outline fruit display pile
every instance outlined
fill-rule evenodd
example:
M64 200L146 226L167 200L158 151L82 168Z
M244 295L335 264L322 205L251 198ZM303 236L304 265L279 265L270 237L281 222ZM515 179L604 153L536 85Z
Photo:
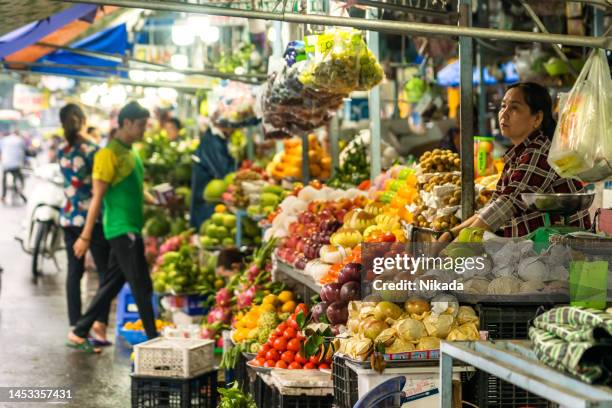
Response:
M237 226L237 217L228 211L227 207L222 204L215 206L215 211L211 217L201 224L199 237L201 245L205 248L212 249L220 247L230 247L235 246L236 242ZM242 245L259 245L261 242L261 233L257 225L253 220L246 218L242 218L241 224L243 233L242 238Z
M286 290L281 292L277 295L269 294L264 297L260 305L254 305L244 313L240 312L236 315L233 325L234 330L232 335L232 339L235 344L246 343L245 349L249 352L253 353L257 353L262 345L266 343L271 332L276 328L279 323L288 319L290 314L294 312L297 306L293 292Z
M155 262L152 273L153 284L155 292L160 293L186 294L199 293L210 293L214 291L215 279L216 256L210 256L202 262L197 246L194 245L194 240L198 238L190 233L186 233L175 237L171 237L162 244L160 254Z
M479 340L479 320L473 308L469 306L459 306L458 302L450 295L440 295L430 301L414 298L408 300L402 305L386 301L374 302L351 302L348 307L347 331L351 337L340 340L339 352L347 355L355 359L365 360L376 350L383 349L385 354L393 354L404 353L416 350L429 350L438 348L441 338L450 341Z
M144 331L142 320L140 319L134 321L128 321L123 325L123 329L127 330L136 331ZM158 332L160 332L167 327L174 327L174 323L166 321L160 319L156 319L155 324L156 322L156 328Z
M299 138L292 138L283 140L284 146L284 151L277 154L267 167L267 172L274 178L278 180L285 178L301 179L302 175L302 170L301 166L302 160L302 140ZM308 137L309 172L311 177L318 179L325 180L329 178L331 174L331 157L326 153L315 135L311 133Z
M189 186L191 181L191 169L192 163L191 156L197 149L199 142L198 138L184 138L174 141L170 141L164 131L159 130L146 134L142 144L138 147L138 151L143 163L147 180L151 185L156 185L164 183L169 183L176 187L181 186Z
M332 348L321 347L315 339L321 339L321 334L330 334L323 331L308 328L305 324L308 318L308 307L304 304L299 304L291 315L271 332L267 340L260 348L255 357L250 363L257 366L280 369L329 369L331 365Z

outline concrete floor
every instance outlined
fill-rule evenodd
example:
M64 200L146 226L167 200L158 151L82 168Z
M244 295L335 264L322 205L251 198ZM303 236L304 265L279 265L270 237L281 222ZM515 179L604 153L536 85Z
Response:
M73 400L60 406L101 408L106 407L130 407L130 350L119 345L106 348L101 355L90 355L70 349L65 346L65 340L68 329L67 310L65 296L65 257L61 262L61 271L56 271L52 263L45 264L46 274L35 287L30 280L30 256L23 252L18 242L14 240L25 212L25 207L9 207L0 205L0 264L4 269L0 294L0 387L59 387L72 389ZM0 403L0 407L36 407L49 406L44 403ZM95 278L83 283L89 287L88 296L96 288ZM114 312L109 320L114 320Z

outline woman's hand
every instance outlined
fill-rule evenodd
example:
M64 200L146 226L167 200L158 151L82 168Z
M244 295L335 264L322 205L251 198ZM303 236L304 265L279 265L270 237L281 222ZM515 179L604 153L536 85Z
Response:
M79 259L83 257L86 253L89 248L90 245L89 240L79 237L73 246L73 250L76 258Z
M450 232L445 232L438 238L437 243L449 243L453 241L453 237Z

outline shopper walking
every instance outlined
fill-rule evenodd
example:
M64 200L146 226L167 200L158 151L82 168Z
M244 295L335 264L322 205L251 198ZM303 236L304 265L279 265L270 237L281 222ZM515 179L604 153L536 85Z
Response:
M7 176L10 174L16 187L18 182L21 186L17 191L24 202L28 202L24 194L23 194L24 182L22 171L25 162L27 146L23 138L14 132L0 139L0 156L3 174L2 179L2 202L5 202L7 190Z
M60 144L57 150L57 156L64 179L64 185L65 203L61 211L60 223L63 228L68 261L68 268L66 284L68 311L70 326L74 327L81 316L81 282L85 269L85 258L75 256L73 247L83 231L88 210L92 196L92 175L94 156L99 149L97 145L83 136L82 131L86 118L80 107L75 104L69 104L60 109L60 120L63 128L65 141ZM104 236L101 221L99 217L95 221L91 236L91 242L89 248L94 260L99 277L99 286L103 286L109 259L110 247ZM106 330L111 301L107 301L100 309L92 328L93 334L93 342L102 345L111 345L106 339Z
M74 245L75 255L79 258L83 256L91 244L95 224L104 203L103 225L104 233L111 246L111 251L108 271L103 285L99 288L88 309L68 336L68 346L90 352L100 352L86 338L88 332L106 304L118 294L126 280L130 286L146 333L149 339L157 337L152 301L152 284L145 257L143 240L140 234L143 226L143 207L145 198L143 181L144 169L139 156L132 150L132 145L143 138L150 112L135 102L131 102L121 109L118 119L119 127L114 138L95 155L93 171L93 195L84 229Z

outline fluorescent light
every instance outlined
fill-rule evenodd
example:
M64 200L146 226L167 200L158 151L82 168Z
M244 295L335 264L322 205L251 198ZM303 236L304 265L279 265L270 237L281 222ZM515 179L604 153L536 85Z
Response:
M187 69L188 65L188 58L186 55L180 54L176 54L171 57L171 64L172 68L179 70Z
M173 24L171 31L172 42L178 46L187 46L193 44L195 37L195 35L188 25L183 23Z
M200 35L202 41L208 44L214 43L219 41L220 35L220 31L218 27L214 26L208 26Z

